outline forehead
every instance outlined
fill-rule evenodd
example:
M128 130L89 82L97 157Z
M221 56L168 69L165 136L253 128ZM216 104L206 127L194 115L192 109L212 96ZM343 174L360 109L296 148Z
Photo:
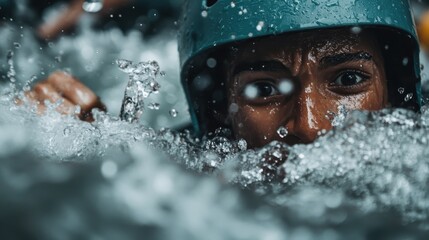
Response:
M314 57L338 53L350 52L363 50L375 54L378 52L378 45L374 35L367 31L360 31L360 29L355 29L354 33L351 29L334 29L332 30L315 30L268 37L257 39L239 44L237 54L238 59L235 60L254 58L264 58L264 56L273 56L286 57L291 54L298 52L307 53L312 52ZM356 30L360 32L358 34Z

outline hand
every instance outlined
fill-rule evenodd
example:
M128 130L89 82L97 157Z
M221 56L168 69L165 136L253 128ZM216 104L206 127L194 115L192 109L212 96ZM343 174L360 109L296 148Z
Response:
M26 95L29 100L37 104L38 110L42 114L46 109L44 103L46 99L53 103L61 100L62 104L57 109L57 111L63 114L70 115L76 114L76 107L80 106L80 113L77 114L80 119L86 121L93 121L91 110L95 108L105 111L106 109L104 105L96 95L96 94L76 79L67 73L59 71L53 73L45 80L35 85L32 90L26 92Z
M39 36L43 39L52 39L57 37L64 31L66 31L75 26L78 22L81 16L85 13L82 7L84 0L73 0L63 12L59 16L57 19L52 22L48 22L40 26L37 31ZM103 7L101 11L96 14L101 17L105 16L117 9L125 6L131 3L133 0L103 0Z

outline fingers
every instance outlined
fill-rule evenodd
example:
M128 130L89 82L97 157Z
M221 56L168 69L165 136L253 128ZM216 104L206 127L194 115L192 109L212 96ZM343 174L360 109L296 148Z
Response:
M91 90L67 73L61 72L55 72L48 77L48 79L36 84L33 89L25 94L28 100L37 104L37 109L39 113L43 113L46 109L45 102L47 100L53 103L60 101L62 102L56 109L59 113L70 115L76 114L77 105L81 110L78 115L81 120L89 121L93 121L91 110L94 108L98 108L105 112L105 107L96 95Z
M64 98L56 91L54 87L49 84L44 82L38 84L34 87L33 91L26 93L27 98L37 103L37 109L39 113L44 113L46 109L45 103L46 99L52 103L57 103L55 102L61 101L61 103L56 109L59 113L67 115L71 115L75 113L77 106L70 101Z
M60 94L71 102L81 107L82 111L87 112L93 108L99 106L99 98L87 87L67 73L58 71L50 75L47 80L46 80L48 84L54 88L56 92Z

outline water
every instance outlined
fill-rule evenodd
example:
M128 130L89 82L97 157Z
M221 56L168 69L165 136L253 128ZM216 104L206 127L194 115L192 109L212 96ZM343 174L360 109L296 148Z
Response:
M120 115L121 120L124 120L131 123L139 121L144 109L144 99L149 97L153 93L158 93L160 86L156 79L160 74L160 71L158 63L153 61L147 62L142 62L135 64L128 60L121 59L116 61L117 65L121 70L129 75L129 78L122 103Z
M277 133L281 138L285 138L287 136L288 132L287 128L283 127L279 127L281 128L278 128Z
M7 40L0 41L0 53L4 55L5 81L0 89L0 183L2 215L2 239L27 239L35 236L42 239L139 239L143 236L148 239L427 239L429 228L429 193L427 189L429 181L429 114L427 105L421 114L400 110L385 110L373 113L349 111L340 106L338 111L327 116L336 127L312 144L289 146L276 141L258 150L247 149L245 140L231 141L229 130L218 130L208 138L194 139L188 131L179 133L159 126L173 126L186 122L186 107L180 104L184 99L171 97L178 95L177 58L171 57L168 37L145 42L134 34L124 35L114 29L106 33L97 33L84 28L76 38L64 38L41 52L36 41L28 42L32 38L23 38L19 50L13 47L13 34L20 31L12 25L13 31L1 30ZM94 112L96 120L92 123L82 122L72 116L62 116L54 111L57 102L50 105L45 115L39 116L31 104L15 105L13 96L22 96L21 89L26 89L36 76L40 79L54 68L67 69L97 90L110 109L109 113ZM145 104L154 102L162 104L159 111L143 111ZM127 99L132 99L133 105L120 118L120 108L126 108ZM11 58L5 58L12 47L15 51ZM63 55L63 62L54 61L58 54ZM161 75L159 67L166 70L166 80ZM175 117L169 116L172 109L180 113ZM140 54L126 49L143 49ZM158 89L155 81L160 83L159 94L154 94ZM159 58L159 66L150 60ZM12 66L15 73L8 75ZM85 75L94 81L79 77ZM113 49L113 53L102 49Z
M94 13L101 11L103 7L103 0L85 0L82 4L82 8L87 12Z

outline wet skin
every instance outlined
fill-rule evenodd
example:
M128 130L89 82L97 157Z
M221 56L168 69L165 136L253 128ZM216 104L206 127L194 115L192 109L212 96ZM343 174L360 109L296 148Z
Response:
M333 127L328 116L338 112L338 108L341 104L348 110L379 110L386 106L388 102L387 88L383 57L376 40L369 34L362 32L358 34L353 33L348 30L327 30L306 32L266 38L246 43L239 47L237 53L230 58L231 66L227 74L228 82L228 100L230 109L228 118L236 138L242 138L246 140L250 148L261 147L274 140L285 142L289 144L309 143L315 140L322 130L329 130ZM281 126L286 127L289 133L282 139L277 132ZM291 86L293 90L289 91Z

